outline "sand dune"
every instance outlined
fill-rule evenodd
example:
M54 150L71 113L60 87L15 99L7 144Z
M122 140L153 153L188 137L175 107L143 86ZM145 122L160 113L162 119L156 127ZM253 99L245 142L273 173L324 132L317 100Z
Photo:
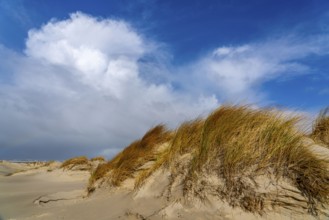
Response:
M55 201L58 199L68 199L72 200L76 198L82 198L89 175L89 172L64 172L60 170L55 170L51 172L47 171L49 167L44 167L37 169L25 167L25 171L23 172L16 173L10 176L0 176L0 212L3 219L24 219L28 217L32 219L36 216L46 213L41 204L43 200L45 203L47 198L51 201ZM12 166L13 170L17 167L17 164L6 163L6 173ZM73 192L75 196L71 196ZM19 166L23 166L20 163ZM41 202L35 202L39 200Z
M292 210L286 209L280 209L269 212L262 216L257 214L248 213L237 207L233 209L227 202L215 200L210 200L203 204L197 202L192 205L186 203L178 190L179 186L171 192L174 194L175 199L168 199L166 192L169 182L169 173L163 170L158 171L152 175L144 186L138 190L133 190L130 180L126 180L120 187L114 188L101 188L91 195L87 196L86 186L90 175L88 171L64 171L61 169L57 169L51 172L47 172L47 167L37 169L29 170L9 176L0 176L0 207L1 219L105 219L206 219L278 219L316 219L309 215ZM6 161L6 166L1 165L1 171L10 169L10 167L18 167L17 164L11 164ZM292 199L287 196L288 201L294 202Z
M134 179L126 179L120 187L102 187L87 196L87 188L90 171L64 170L58 166L42 166L38 168L3 161L0 165L1 173L17 172L13 174L0 177L0 219L201 219L243 219L247 220L256 219L316 219L312 216L302 211L299 207L306 207L306 203L296 189L284 181L272 187L278 195L281 191L281 201L287 202L286 208L280 208L269 210L263 215L247 212L239 207L234 208L224 201L219 200L214 196L208 194L208 201L202 201L187 202L182 194L182 189L178 182L170 183L171 174L165 169L160 169L152 174L141 188L134 189ZM329 155L329 150L321 146L315 145L310 147L323 157ZM258 179L259 187L269 191L270 185L267 178ZM317 219L328 219L324 214ZM216 184L216 178L212 178L213 184ZM17 170L25 170L20 172Z
M89 160L86 156L72 158L62 163L57 162L47 163L13 163L4 161L0 162L0 219L189 219L193 220L200 219L232 219L239 220L266 219L270 220L283 219L329 219L329 149L322 137L329 131L321 129L321 135L317 135L319 142L295 128L296 118L288 118L270 110L254 110L243 107L224 107L213 112L207 119L200 119L182 124L177 130L171 131L160 125L151 129L139 140L135 141L110 161L100 157Z

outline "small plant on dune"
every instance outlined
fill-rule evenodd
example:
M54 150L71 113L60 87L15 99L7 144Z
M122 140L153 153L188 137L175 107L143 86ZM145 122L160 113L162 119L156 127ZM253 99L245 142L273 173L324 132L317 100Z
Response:
M168 165L169 151L168 147L161 152L158 153L154 161L154 164L148 168L143 170L139 172L135 179L135 183L134 188L137 189L141 187L144 183L146 179L152 175L155 171L165 164L166 165Z
M109 180L112 185L117 186L121 184L125 180L130 177L133 177L134 173L143 165L147 162L156 160L157 147L171 139L172 134L162 125L158 125L147 132L143 137L143 138L132 143L114 158L110 161L104 164L99 165L93 173L89 182L91 186L94 182L103 177L108 173L111 172Z
M166 149L158 155L155 162L152 167L141 172L137 177L135 183L135 188L139 188L144 182L153 172L159 168L164 165L164 166L172 168L172 174L175 168L174 162L182 155L187 153L190 154L194 154L200 144L204 120L200 119L195 120L183 123L175 132L168 148Z
M241 177L249 173L256 175L270 169L274 170L274 174L278 177L285 177L289 178L308 200L310 212L316 215L316 210L315 206L317 202L324 203L328 203L329 189L329 172L326 170L328 163L322 159L318 158L311 153L303 143L304 134L296 129L295 125L299 119L298 117L288 118L276 111L272 110L257 110L249 108L245 106L240 107L234 106L223 106L212 113L205 121L200 144L196 154L192 161L191 169L188 176L186 184L192 184L188 180L195 182L200 174L206 171L216 171L219 176L224 179L225 187L222 193L226 199L232 203L231 205L239 205L249 211L261 211L262 205L261 195L251 197L248 193L249 188L240 181ZM233 200L232 195L239 199Z
M92 158L89 160L93 162L94 161L106 162L104 161L106 161L104 157L100 156Z
M92 193L95 189L94 184L97 180L104 178L109 172L111 170L114 168L112 164L109 162L105 163L102 163L98 165L96 169L92 172L90 177L89 179L89 183L87 189L88 193Z
M202 132L204 124L204 120L200 119L199 119L192 121L183 123L177 130L174 137L170 149L169 147L168 160L169 162L175 159L176 159L177 156L182 155L188 153L194 153L195 150L197 150L201 143L201 140Z
M89 185L91 185L96 181L104 177L110 170L114 168L111 162L106 162L108 163L99 164L95 170L94 173L93 171L89 180Z
M43 166L50 166L52 164L56 162L54 160L50 160L50 161L45 162Z
M320 112L314 123L312 132L311 137L316 141L323 143L329 147L329 107L326 108Z
M84 156L79 156L81 157L75 157L67 160L62 163L60 167L64 169L71 169L76 166L79 165L85 165L83 164L88 165L89 163L89 162L88 158Z

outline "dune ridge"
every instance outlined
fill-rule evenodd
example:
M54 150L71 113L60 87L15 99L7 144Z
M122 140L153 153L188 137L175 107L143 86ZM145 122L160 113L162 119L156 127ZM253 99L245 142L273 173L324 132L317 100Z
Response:
M193 203L197 200L204 201L213 200L224 201L233 207L239 207L245 211L263 215L269 210L280 208L292 209L300 213L307 213L314 216L329 215L324 206L328 205L329 187L328 157L319 157L312 152L311 146L315 144L304 131L297 128L296 124L302 119L298 116L289 116L275 109L254 109L247 106L222 106L204 119L199 119L184 123L175 131L171 131L170 139L165 144L161 142L152 142L152 150L148 152L145 146L136 147L135 143L129 146L111 161L97 168L92 175L89 188L92 191L103 186L119 187L119 184L112 184L120 175L125 176L120 182L128 178L133 182L135 192L143 187L151 176L157 174L157 169L161 173L169 172L169 180L166 190L168 200L184 200L184 204ZM114 167L110 165L117 162L119 156L121 160L120 163L126 166L133 166L129 173L121 172L122 166ZM164 126L160 125L150 130L141 140L153 134L154 129L160 129L169 133ZM129 158L133 155L140 164L131 164ZM128 153L134 149L140 149L143 153L132 154ZM315 123L325 118L322 111ZM179 196L174 196L172 191L180 191ZM161 133L157 133L153 139L158 139ZM329 135L322 130L322 136ZM92 178L98 173L97 179ZM313 131L312 136L318 131ZM102 169L102 175L98 175ZM327 153L326 149L321 150Z
M329 219L329 146L326 141L329 135L328 111L321 111L314 123L312 132L308 134L297 124L303 119L298 115L292 115L276 109L258 109L247 106L224 105L215 110L207 117L186 122L174 130L169 130L163 125L154 126L139 140L135 141L112 159L108 161L101 157L89 159L83 156L72 158L62 163L56 162L46 163L33 168L29 167L14 171L15 164L6 163L6 170L2 169L4 162L0 163L0 168L6 172L13 171L12 175L0 177L0 184L14 190L5 184L20 178L34 182L42 188L47 184L53 188L42 195L33 194L29 199L31 203L25 215L14 215L13 211L5 212L7 217L19 217L16 219L54 219L58 217L76 219L209 219ZM2 196L11 199L8 193ZM0 205L2 201L0 192ZM42 183L44 178L48 180Z

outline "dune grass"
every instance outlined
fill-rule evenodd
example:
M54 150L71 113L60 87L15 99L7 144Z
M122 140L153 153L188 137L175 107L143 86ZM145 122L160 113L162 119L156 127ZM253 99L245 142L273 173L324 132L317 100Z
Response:
M200 176L205 175L209 172L216 172L219 177L224 180L225 187L221 195L234 206L238 205L248 211L259 212L263 208L261 196L251 191L250 187L244 184L240 178L261 175L270 171L278 178L287 178L299 189L308 202L310 212L316 215L316 203L328 203L329 187L328 161L316 157L305 145L303 141L306 136L304 132L298 130L296 124L301 119L297 117L289 117L274 109L253 109L247 106L222 106L209 115L205 120L200 119L182 124L176 131L169 148L160 154L153 166L139 175L136 181L136 186L141 186L145 180L157 169L163 165L170 168L172 174L174 177L181 155L186 154L192 155L187 176L183 183L185 189L191 190L198 180Z
M96 161L105 162L107 160L105 158L101 156L96 156L98 157L91 158L90 161L93 161L91 162Z
M135 188L138 188L143 185L144 181L156 170L162 166L174 168L173 164L178 158L180 156L187 153L191 153L193 154L200 144L201 137L204 120L202 119L198 119L181 124L179 128L175 131L172 139L169 144L169 147L162 152L157 155L154 165L148 169L141 172L137 177L135 183Z
M76 166L79 165L88 164L89 162L88 158L84 156L78 156L80 157L75 157L67 160L62 163L60 167L61 168L67 169L71 169Z
M177 158L175 157L188 153L194 153L195 150L197 150L201 143L201 139L203 126L205 121L201 119L197 119L197 120L186 122L181 125L177 130L174 137L168 154L166 155L168 156L167 160L169 163L174 160Z
M259 212L264 208L262 197L242 181L243 177L247 177L252 181L253 177L270 173L278 179L282 178L287 179L297 188L308 202L310 213L317 215L317 204L329 204L329 183L328 160L315 156L305 144L304 140L307 135L296 126L300 119L298 116L288 116L279 111L272 109L255 109L248 106L222 106L205 118L183 123L175 132L171 132L161 125L155 127L147 132L142 139L134 142L109 162L99 165L90 178L90 184L108 174L110 183L115 186L120 185L126 178L135 177L135 187L140 187L150 175L161 167L170 168L173 178L176 172L181 174L179 165L182 154L190 154L189 164L181 169L189 169L182 183L185 192L193 191L201 176L206 176L210 173L215 173L225 183L222 191L218 191L220 198L227 200L233 206L237 205L250 212ZM313 132L316 137L323 137L324 126L327 122L326 111L320 114ZM140 168L149 161L154 161L153 166L141 171ZM157 146L166 143L170 146L159 153Z
M148 131L141 139L136 141L131 144L109 162L104 164L99 165L93 173L90 179L90 184L92 184L99 179L103 177L108 173L111 172L109 180L112 185L117 186L121 184L125 180L130 177L133 177L134 173L143 165L147 162L156 160L156 151L158 146L166 142L171 139L172 133L166 129L164 125L158 125Z
M46 162L45 162L43 166L49 166L54 163L55 163L55 160L51 160Z
M162 166L164 165L168 166L169 164L168 160L170 151L169 151L168 147L167 149L165 149L161 152L160 152L156 155L153 165L145 169L140 171L136 176L134 186L135 190L136 189L140 188L144 183L147 178L149 177L157 170Z
M327 107L320 112L313 125L313 128L311 136L315 141L318 141L324 144L328 147L329 147L329 107Z
M199 153L195 159L196 165L200 166L205 164L212 167L217 166L219 161L222 175L227 177L232 176L256 164L260 170L269 166L274 166L277 170L287 163L293 161L291 157L299 153L302 147L302 139L304 135L295 129L295 124L300 119L296 117L287 119L280 113L270 110L255 110L245 106L240 107L232 106L223 106L211 114L206 120L203 130L201 143Z
M278 177L284 177L289 178L292 182L308 200L310 212L315 213L315 206L317 202L324 203L328 203L329 189L329 174L327 168L329 162L315 156L303 143L304 133L296 129L296 124L300 118L296 117L288 117L277 111L266 109L252 109L246 106L223 106L212 113L206 120L204 125L200 144L196 154L192 161L189 179L195 179L205 170L217 170L219 176L223 178L227 189L231 189L236 190L244 187L238 185L237 179L252 170L252 174L256 175L270 169L274 170L274 174ZM230 191L226 195L232 195Z

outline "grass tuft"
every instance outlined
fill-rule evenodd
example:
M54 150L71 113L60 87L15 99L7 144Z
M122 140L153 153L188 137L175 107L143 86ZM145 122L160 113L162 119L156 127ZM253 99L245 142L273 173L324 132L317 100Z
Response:
M60 167L61 168L67 169L71 169L76 166L79 165L89 164L88 158L84 156L78 156L80 157L75 157L67 160L62 163Z
M187 153L191 153L193 154L200 144L201 137L204 120L200 119L195 120L183 123L175 132L168 148L158 154L154 163L150 168L143 171L137 176L135 183L135 188L139 188L151 174L162 166L170 167L174 167L174 162L182 155ZM173 168L171 172L174 172Z
M173 139L172 144L169 151L167 161L171 162L178 158L176 157L187 153L195 153L195 152L199 147L201 143L201 139L203 127L205 121L201 119L199 119L192 121L183 123L177 130Z
M164 125L158 125L151 129L144 135L142 139L136 141L131 144L109 162L98 166L95 171L92 175L90 179L90 184L92 184L96 181L104 176L111 171L111 176L109 180L112 185L117 186L121 184L126 179L133 176L138 169L147 162L156 160L156 151L158 146L166 142L171 139L172 133L166 129Z
M106 160L104 157L100 156L92 158L91 157L90 161L96 161L105 162Z
M310 212L316 212L315 207L317 202L324 203L328 203L329 189L329 174L327 170L328 162L315 156L303 143L304 134L296 129L296 124L300 119L297 117L287 117L277 111L269 109L252 109L247 106L223 106L212 113L206 120L203 129L201 141L198 152L193 159L189 178L193 180L205 170L217 170L218 175L224 179L226 189L242 189L246 186L236 184L240 182L236 180L248 173L256 175L270 169L274 170L274 174L278 177L288 177L292 182L308 200ZM224 194L230 195L234 194L239 197L244 195L243 189L240 193L234 192L225 192Z
M319 113L318 117L317 117L313 126L312 134L311 135L314 140L323 143L329 147L329 107L327 107Z

